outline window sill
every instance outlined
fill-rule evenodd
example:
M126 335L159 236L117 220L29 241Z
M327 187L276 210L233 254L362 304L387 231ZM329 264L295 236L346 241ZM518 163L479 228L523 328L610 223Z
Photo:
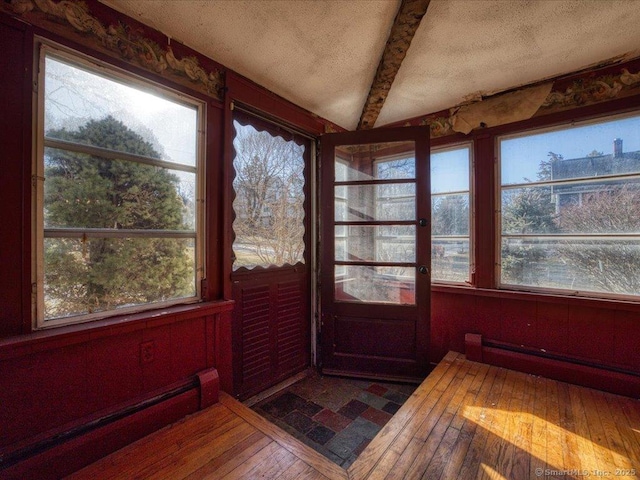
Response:
M113 336L184 321L195 318L230 312L233 308L234 302L230 300L220 300L186 305L181 305L130 314L115 316L90 322L35 331L27 334L8 338L0 340L0 361L37 352L54 349L87 342L99 338Z
M533 292L501 289L494 289L476 288L472 286L458 285L433 284L431 287L431 292L477 296L481 297L513 299L579 306L594 308L602 308L612 310L622 310L627 311L640 312L640 300L636 302L628 300L619 300L608 298L603 298L587 297L572 295L565 295L554 293Z

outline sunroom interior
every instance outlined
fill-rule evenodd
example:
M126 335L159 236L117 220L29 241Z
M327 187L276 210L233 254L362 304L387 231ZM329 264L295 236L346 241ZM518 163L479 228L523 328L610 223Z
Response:
M605 473L634 478L640 473L640 110L640 4L637 0L549 1L464 0L256 1L7 0L0 5L3 174L0 183L5 225L1 231L0 360L0 478L61 478L132 445L192 442L184 418L217 424L233 414L262 432L292 457L283 469L261 470L249 460L225 471L229 478L279 478L304 472L311 478L470 478L530 478ZM326 376L414 384L416 393L348 470L326 465L273 426L262 425L241 403L313 372ZM494 410L493 421L512 427L516 441L469 420L502 399L495 379L509 379L523 418L531 418L528 447L516 443L524 436L504 410ZM552 439L573 433L592 459L551 458ZM84 475L124 476L123 460L113 459ZM144 440L177 424L183 425L185 440ZM197 467L190 471L154 470L157 477L206 477ZM540 418L546 420L544 446L535 443ZM460 452L460 469L437 460ZM471 459L476 438L489 446ZM526 458L525 477L518 475L519 451ZM170 465L186 462L186 454L174 453ZM451 413L439 436L441 415ZM203 449L201 469L212 461ZM420 437L432 417L434 430ZM413 459L402 470L403 453ZM426 446L409 453L414 441Z

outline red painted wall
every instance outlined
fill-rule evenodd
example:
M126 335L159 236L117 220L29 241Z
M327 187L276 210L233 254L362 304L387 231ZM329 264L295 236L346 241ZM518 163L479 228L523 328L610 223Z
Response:
M490 340L502 342L605 366L619 368L640 374L640 356L637 351L640 340L640 305L593 300L460 288L436 287L432 293L431 343L432 347L431 361L439 361L448 350L464 351L464 333L477 333Z

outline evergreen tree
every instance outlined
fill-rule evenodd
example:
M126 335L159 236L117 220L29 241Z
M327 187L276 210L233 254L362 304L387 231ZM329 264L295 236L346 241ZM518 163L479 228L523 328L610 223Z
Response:
M468 201L465 195L448 195L433 201L432 218L432 235L469 235L469 214Z
M45 243L45 301L47 318L113 309L120 306L154 302L193 294L193 263L184 240L163 238L95 238L79 239L48 239ZM175 230L185 228L182 214L185 206L178 193L179 178L165 169L135 162L114 160L57 149L48 148L45 153L45 188L44 207L46 228L86 228ZM116 119L110 116L100 120L92 120L75 131L62 129L47 131L48 137L156 158L161 157L150 143Z
M502 205L502 234L529 234L533 235L557 232L555 205L552 200L551 187L524 187L516 190L507 190L503 192ZM547 249L543 246L537 246L525 243L503 244L501 257L502 279L505 283L536 285L544 276L538 265L547 257ZM538 181L543 181L551 179L551 162L563 158L549 151L550 160L541 160L537 176Z

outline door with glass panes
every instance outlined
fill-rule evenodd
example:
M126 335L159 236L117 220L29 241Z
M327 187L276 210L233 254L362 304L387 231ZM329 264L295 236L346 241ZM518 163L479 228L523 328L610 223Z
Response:
M321 142L321 321L320 330L322 372L327 373L405 380L420 379L428 372L428 359L430 298L430 223L429 132L427 127L405 127L323 135Z

